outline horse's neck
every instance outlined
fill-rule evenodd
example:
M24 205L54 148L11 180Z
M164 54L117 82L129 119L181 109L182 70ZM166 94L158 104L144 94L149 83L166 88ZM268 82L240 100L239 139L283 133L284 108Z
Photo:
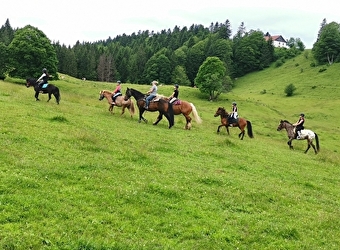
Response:
M132 91L132 95L138 102L139 99L143 99L144 98L144 94L138 91L134 90Z
M284 127L286 130L288 134L292 134L293 136L294 132L294 126L292 124L288 123L286 123Z

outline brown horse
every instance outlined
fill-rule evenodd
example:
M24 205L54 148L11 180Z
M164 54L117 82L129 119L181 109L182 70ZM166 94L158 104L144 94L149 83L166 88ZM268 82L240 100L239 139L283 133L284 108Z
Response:
M308 144L307 148L304 153L307 153L311 146L312 146L316 154L318 153L320 149L318 135L314 132L310 130L306 129L302 129L304 130L301 130L301 135L299 140L305 140L306 138ZM282 131L280 130L285 129L288 135L289 140L288 140L287 144L288 144L290 149L293 149L292 142L292 140L297 139L295 133L295 126L288 121L286 120L281 120L277 129L277 131ZM316 148L313 142L314 138L316 141Z
M113 100L112 99L112 92L108 90L102 90L101 92L100 90L100 95L99 99L100 101L106 98L109 104L109 110L113 115L113 110L114 106L122 107L122 111L121 115L123 115L125 111L125 108L129 108L128 109L132 118L135 112L134 104L132 100L130 99L126 100L125 101L123 96L117 96L115 100L115 105L112 104Z
M214 115L214 117L220 116L221 118L221 122L222 124L218 126L217 133L219 133L221 127L225 126L229 136L229 131L228 126L231 125L233 126L231 127L238 127L241 131L241 133L237 136L242 140L243 140L245 132L245 127L247 127L247 133L250 138L254 138L252 130L252 127L251 122L243 118L239 118L234 122L230 124L229 125L228 118L229 114L228 113L224 108L220 107L219 107Z
M195 121L199 124L203 123L202 122L202 119L200 118L196 109L196 108L193 103L190 103L186 101L180 100L176 100L172 105L173 111L175 116L176 115L183 114L186 120L186 124L184 128L185 129L191 129L191 122L192 118L190 116L191 112L193 114ZM156 120L153 124L155 125L159 124L158 123L162 118L162 114L160 113ZM162 98L165 99L168 103L169 99L167 98Z
M164 115L167 119L169 123L169 128L171 128L174 124L174 115L172 107L167 101L161 98L160 98L156 101L152 100L149 105L149 107L147 111L153 112L157 111L159 112L159 116L163 116ZM143 107L145 106L145 94L139 91L132 88L127 88L125 95L124 100L130 99L132 95L133 96L137 102L137 105L139 109L139 122L143 121L147 123L147 119L143 118L143 114L147 110Z

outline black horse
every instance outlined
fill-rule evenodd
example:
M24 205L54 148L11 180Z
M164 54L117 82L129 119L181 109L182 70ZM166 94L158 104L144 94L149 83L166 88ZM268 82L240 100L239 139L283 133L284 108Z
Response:
M33 86L35 91L35 95L36 101L40 101L38 97L41 90L42 95L43 94L48 94L48 98L47 103L51 98L52 93L55 96L57 104L59 104L61 97L60 95L59 88L52 84L47 83L47 86L42 88L42 89L39 88L39 84L36 81L38 80L33 78L30 78L26 79L26 87L28 88L32 86Z
M174 124L174 113L171 105L165 100L160 98L159 100L155 101L151 101L147 110L147 111L155 112L153 111L159 111L159 116L160 116L164 115L167 119L169 123L169 128L171 128ZM132 88L127 88L124 98L124 100L128 100L131 96L133 96L137 102L137 105L139 109L139 123L142 120L147 123L147 121L143 116L143 114L146 110L144 107L145 103L145 94L142 93ZM156 125L155 122L154 125Z

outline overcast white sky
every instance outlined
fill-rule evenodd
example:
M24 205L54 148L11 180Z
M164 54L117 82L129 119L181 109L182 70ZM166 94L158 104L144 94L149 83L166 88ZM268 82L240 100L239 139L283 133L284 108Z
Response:
M328 24L333 21L340 23L338 4L336 0L312 1L301 0L297 1L289 0L275 1L257 0L259 1L250 0L240 1L212 0L145 0L141 1L135 0L97 0L93 1L81 0L0 0L1 11L0 26L4 25L8 17L12 28L22 28L27 25L31 25L42 31L52 41L58 41L62 44L73 46L77 41L84 42L93 42L124 34L129 35L135 32L147 30L157 32L168 29L172 30L176 25L183 29L184 25L188 28L193 24L201 24L205 27L209 27L211 23L224 23L228 18L234 35L241 23L244 22L247 31L253 29L268 32L272 35L281 35L285 38L300 38L307 48L312 48L317 36L322 20L326 18Z

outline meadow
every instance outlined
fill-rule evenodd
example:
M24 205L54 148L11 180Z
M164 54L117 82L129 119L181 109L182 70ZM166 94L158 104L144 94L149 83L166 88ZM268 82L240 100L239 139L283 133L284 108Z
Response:
M165 117L156 127L152 125L157 113L145 112L148 123L138 123L138 112L131 118L128 111L121 116L121 109L116 107L111 115L106 100L99 101L99 90L114 89L115 84L77 80L63 74L61 80L52 82L60 88L61 96L60 106L56 104L54 97L47 103L47 95L41 95L40 102L35 101L33 89L24 87L25 80L9 79L0 82L0 103L1 111L0 134L1 145L0 158L0 249L226 249L338 249L340 244L340 209L339 130L340 114L339 85L340 65L336 64L326 67L311 67L312 58L303 55L288 61L279 68L273 67L237 79L232 91L221 95L217 101L211 102L195 88L180 86L180 98L192 102L196 107L204 123L200 124L193 122L191 130L184 130L185 120L183 116L175 116L175 126L169 130ZM306 116L305 127L316 132L319 136L321 150L316 156L312 149L305 155L306 141L293 140L294 150L288 150L286 131L276 132L279 121L284 118L294 123L302 111ZM239 128L230 128L230 136L223 127L220 134L215 133L221 120L213 115L219 106L230 110L232 100L238 103L240 116L251 121L254 134L253 140L246 135L242 141L238 138ZM285 97L284 88L291 82L298 88L292 97ZM146 92L151 85L122 84L123 91L130 87ZM159 94L171 95L172 85L161 85Z

